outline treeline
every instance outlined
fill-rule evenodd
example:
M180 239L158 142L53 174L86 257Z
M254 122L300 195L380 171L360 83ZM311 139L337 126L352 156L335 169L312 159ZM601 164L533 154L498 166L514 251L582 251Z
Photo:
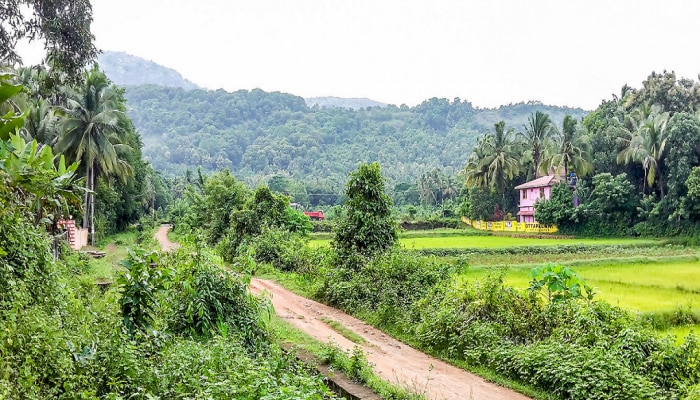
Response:
M361 162L379 161L391 185L403 183L415 184L421 174L439 167L449 176L462 169L469 151L486 128L501 119L517 124L534 110L545 110L558 122L566 113L579 117L585 114L584 110L546 106L535 102L505 106L495 109L476 109L468 101L432 98L415 107L399 106L375 107L358 109L308 107L301 97L277 92L269 93L259 90L230 92L179 89L154 86L127 87L125 95L129 105L128 113L144 140L144 154L158 170L178 175L201 166L205 172L229 168L239 178L252 185L279 176L299 182L303 187L296 192L306 192L310 198L306 200L294 199L305 204L328 204L328 198L315 202L327 193L340 196L345 176Z
M554 190L551 201L538 203L535 213L536 220L547 224L556 223L564 232L592 235L640 234L662 236L697 232L696 223L700 217L698 187L700 158L700 82L678 77L673 72L651 73L639 90L624 86L620 95L605 101L595 110L581 120L567 115L558 127L546 113L537 112L532 114L521 133L501 121L477 143L467 163L466 180L469 188L462 209L465 214L478 219L502 219L517 212L518 194L514 187L538 176L557 175L563 184ZM574 196L581 206L575 207Z

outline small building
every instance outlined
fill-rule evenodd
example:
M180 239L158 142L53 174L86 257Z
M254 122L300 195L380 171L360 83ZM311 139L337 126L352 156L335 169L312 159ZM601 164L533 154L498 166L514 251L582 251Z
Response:
M515 189L519 191L519 210L517 214L519 222L537 222L535 218L535 203L541 199L547 200L550 198L552 185L553 186L561 181L556 175L547 175L525 183L515 187Z

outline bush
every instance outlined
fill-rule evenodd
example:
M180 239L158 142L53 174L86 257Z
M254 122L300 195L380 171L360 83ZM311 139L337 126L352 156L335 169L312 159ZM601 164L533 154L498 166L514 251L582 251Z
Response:
M440 218L438 219L432 219L412 221L401 221L399 227L404 230L428 230L444 228L461 229L466 227L467 225L462 222L460 218Z
M207 249L182 249L169 253L165 258L165 263L175 271L173 286L163 304L168 308L165 312L168 329L175 333L210 336L216 333L220 333L219 328L223 323L229 326L234 334L239 337L251 348L257 346L266 339L267 335L262 319L265 303L248 292L249 281L225 267L220 258L214 255Z
M453 267L440 262L434 258L416 256L407 251L397 250L368 261L360 256L345 260L327 272L327 278L318 295L330 304L352 311L370 310L376 312L377 323L384 326L396 323L398 316L414 302L419 299L433 286L448 279Z

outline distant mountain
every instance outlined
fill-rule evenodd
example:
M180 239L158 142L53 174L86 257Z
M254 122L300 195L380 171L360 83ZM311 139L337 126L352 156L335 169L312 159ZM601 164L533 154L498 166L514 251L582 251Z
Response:
M312 107L317 106L321 108L325 107L328 108L344 108L356 110L369 107L386 107L388 104L365 98L345 98L328 96L330 97L313 97L304 99L308 107Z
M173 69L162 66L154 62L122 52L105 51L97 57L100 67L115 84L122 86L133 86L150 84L168 87L175 87L187 90L198 89L197 85L182 77L182 75Z

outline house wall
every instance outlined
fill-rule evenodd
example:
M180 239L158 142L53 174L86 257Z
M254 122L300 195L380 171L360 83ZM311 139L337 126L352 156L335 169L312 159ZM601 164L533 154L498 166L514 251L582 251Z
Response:
M520 208L527 207L534 207L536 201L540 199L540 189L542 189L538 187L536 188L529 188L520 190ZM550 199L551 187L547 186L543 188L544 190L544 199ZM527 192L527 198L525 198L525 192Z
M536 202L542 198L546 200L550 199L551 189L549 185L544 187L539 187L523 189L520 190L520 196L519 211L534 211L534 206ZM520 222L536 222L534 216L520 216ZM544 196L542 197L542 191Z

